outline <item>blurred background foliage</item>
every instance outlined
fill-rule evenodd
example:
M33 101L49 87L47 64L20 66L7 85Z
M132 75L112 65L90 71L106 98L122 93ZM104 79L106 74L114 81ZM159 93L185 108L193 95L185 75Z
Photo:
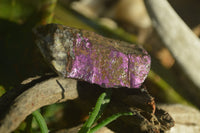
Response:
M82 2L82 7L74 0L59 0L61 1L53 0L0 0L0 63L0 97L7 90L16 88L21 82L27 78L53 72L45 62L40 53L40 52L34 42L34 38L31 30L37 25L50 23L51 22L63 24L68 26L90 30L111 38L122 40L132 43L141 44L144 46L151 55L152 59L152 70L150 73L148 78L145 83L150 92L157 102L162 103L180 103L193 105L199 108L200 106L198 94L195 96L192 95L196 92L188 92L183 88L191 87L192 90L195 86L190 82L186 82L185 75L179 75L182 73L181 69L177 66L174 58L170 54L167 49L160 45L153 45L160 42L158 37L150 35L154 33L149 18L144 18L147 16L141 14L135 17L125 16L127 13L121 11L126 9L126 6L122 8L112 5L116 5L120 4L120 0L114 1L110 0L106 2L104 1L96 4L90 4ZM75 118L68 117L67 119L71 119L71 123L67 123L55 126L53 123L59 120L66 122L66 119L60 117L64 115L62 111L65 110L65 114L70 114L70 107L76 108L72 100L71 102L56 105L52 105L42 109L42 111L47 120L48 124L53 128L58 128L72 125L78 121L80 122L85 119L83 117L81 121L80 115ZM190 12L184 13L184 7L186 4L177 0L177 2L173 1L172 5L176 6L178 13L182 13L183 18L188 24L192 28L198 25L200 21L197 17L200 14L194 13L192 17ZM192 11L199 12L195 7ZM192 8L192 3L196 3L191 1L190 8ZM81 114L78 110L75 114ZM89 8L92 10L87 14ZM193 18L197 18L192 22ZM115 9L121 9L119 11ZM180 5L176 3L181 3Z

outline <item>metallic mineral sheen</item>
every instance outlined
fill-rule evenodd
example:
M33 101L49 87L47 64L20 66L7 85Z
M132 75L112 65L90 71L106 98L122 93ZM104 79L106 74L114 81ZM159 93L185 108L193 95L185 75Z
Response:
M49 25L37 27L34 31L36 38L36 42L46 60L48 61L58 74L63 76L67 78L71 78L81 80L99 85L106 88L117 87L139 88L144 81L148 74L150 69L151 58L145 50L141 46L127 43L126 42L110 39L99 35L93 32L88 31L69 27L57 24L47 24Z

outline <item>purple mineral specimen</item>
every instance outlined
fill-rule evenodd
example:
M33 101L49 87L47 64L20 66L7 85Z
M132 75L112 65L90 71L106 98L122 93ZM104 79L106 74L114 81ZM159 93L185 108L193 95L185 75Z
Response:
M97 84L103 87L107 88L114 87L118 87L139 88L149 73L151 60L147 52L140 46L131 44L124 42L111 39L104 37L89 31L72 28L57 24L51 24L39 27L34 30L37 37L36 42L40 49L43 55L53 67L59 75L69 78L77 79Z

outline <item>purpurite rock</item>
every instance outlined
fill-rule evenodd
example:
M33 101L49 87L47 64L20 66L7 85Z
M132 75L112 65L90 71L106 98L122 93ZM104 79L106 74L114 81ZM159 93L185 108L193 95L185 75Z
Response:
M57 24L47 24L49 25L39 27L33 30L36 36L36 42L41 51L43 55L47 60L53 67L58 74L68 78L71 78L86 81L92 83L94 83L106 88L114 87L118 87L139 88L146 78L149 72L150 68L151 59L147 52L140 46L131 44L121 41L110 39L99 35L93 32L72 28Z

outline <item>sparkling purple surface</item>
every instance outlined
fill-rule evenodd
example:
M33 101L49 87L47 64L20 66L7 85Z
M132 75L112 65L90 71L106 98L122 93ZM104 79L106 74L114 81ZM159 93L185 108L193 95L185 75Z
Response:
M101 48L96 48L91 44L87 38L80 37L78 33L77 36L73 49L75 56L75 60L73 60L72 67L71 71L67 74L67 77L70 78L83 79L88 82L98 84L106 88L113 87L119 87L119 86L131 88L139 88L144 81L147 76L149 72L150 64L150 57L149 55L141 56L137 56L133 54L129 54L127 55L121 52L111 48L107 50L105 50L106 48L102 46L98 46Z
M37 34L40 34L39 40L38 44L43 54L55 69L57 73L64 76L64 77L77 79L100 85L101 86L107 88L114 87L118 87L139 88L142 84L146 78L149 72L150 68L151 59L147 52L141 47L136 45L130 44L120 41L109 39L96 34L92 32L85 31L67 27L60 25L52 24L37 30ZM40 40L47 40L43 41Z

